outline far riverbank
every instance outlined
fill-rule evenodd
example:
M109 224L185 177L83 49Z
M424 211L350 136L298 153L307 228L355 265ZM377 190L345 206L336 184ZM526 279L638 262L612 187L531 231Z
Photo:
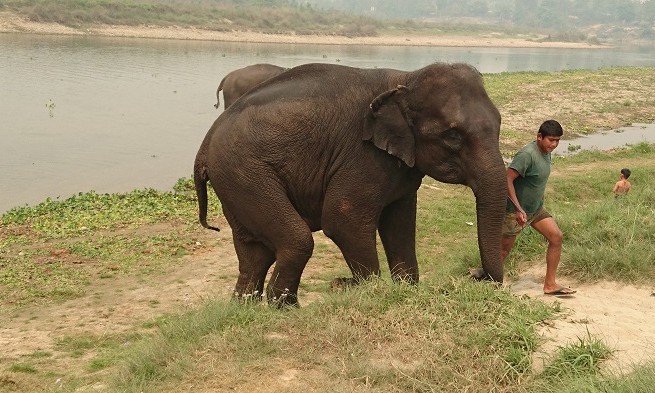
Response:
M90 27L74 28L54 23L41 23L28 20L13 13L5 11L0 13L0 33L17 33L79 35L163 39L221 41L230 42L273 43L329 45L366 45L389 46L423 46L446 47L500 47L523 48L606 48L607 46L576 42L541 42L527 36L505 37L494 34L476 36L418 35L401 34L396 36L386 35L375 37L351 37L329 35L295 35L267 34L248 31L235 31L225 32L175 26L171 27L151 26L98 25Z

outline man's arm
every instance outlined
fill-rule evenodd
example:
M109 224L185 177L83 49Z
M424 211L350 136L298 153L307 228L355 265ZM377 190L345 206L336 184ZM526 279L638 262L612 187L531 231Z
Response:
M514 180L521 175L516 170L512 168L507 168L507 178L508 196L513 204L515 208L515 214L518 225L524 225L527 221L527 215L521 206L516 195L516 191L514 185Z

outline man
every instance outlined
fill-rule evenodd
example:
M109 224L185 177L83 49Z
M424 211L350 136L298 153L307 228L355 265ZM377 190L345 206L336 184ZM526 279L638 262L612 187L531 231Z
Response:
M546 273L543 288L544 294L562 296L573 295L576 291L556 283L556 272L560 261L563 235L555 220L543 207L545 190L551 167L551 153L558 145L563 132L561 125L556 120L547 120L539 128L536 139L525 146L515 155L507 170L508 196L501 247L501 262L503 263L513 247L517 236L525 226L530 225L547 239L548 245L546 256ZM480 269L471 270L471 275L476 278L481 278L486 274Z

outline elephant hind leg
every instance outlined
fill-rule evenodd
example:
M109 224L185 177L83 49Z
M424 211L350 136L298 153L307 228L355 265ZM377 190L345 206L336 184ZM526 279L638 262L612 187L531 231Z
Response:
M285 236L275 239L277 262L268 284L267 289L267 297L270 303L280 306L283 305L298 305L297 294L303 270L312 254L314 246L314 242L311 231L304 221L298 217L298 225L292 226L293 230L286 229Z
M262 299L265 279L269 269L275 261L275 254L272 248L257 240L236 218L229 209L223 206L223 211L226 218L232 229L233 242L239 263L239 275L234 290L233 296L241 300L251 298L258 300Z
M275 262L274 270L269 280L266 290L268 301L276 305L297 304L297 293L302 273L313 251L314 242L310 228L295 209L284 191L277 183L260 181L256 184L246 184L241 195L257 196L245 202L243 197L239 199L226 201L223 205L225 215L233 230L239 263L240 276L237 285L237 291L254 290L261 290L267 273L271 265Z
M240 239L237 235L233 235L234 246L239 260L239 274L234 292L234 296L242 300L251 298L255 300L261 300L263 293L265 280L269 269L275 261L275 253L268 247L262 243L257 241L247 241Z
M280 217L285 217L275 222L269 222L261 227L264 233L260 235L266 241L235 239L235 246L239 260L240 275L237 284L237 291L254 289L261 293L268 270L275 261L275 266L267 285L266 292L267 300L275 306L298 305L297 293L303 271L312 254L314 246L314 241L310 229L295 211L288 210Z

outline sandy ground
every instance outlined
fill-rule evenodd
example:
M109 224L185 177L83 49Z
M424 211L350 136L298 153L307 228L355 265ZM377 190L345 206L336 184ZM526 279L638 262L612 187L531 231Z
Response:
M547 302L559 302L565 311L563 317L543 327L541 333L546 341L537 352L534 366L539 369L553 352L559 347L571 343L577 343L581 339L600 339L614 351L611 358L603 365L606 369L616 373L629 372L635 365L655 361L655 291L651 288L638 287L610 282L601 282L590 284L568 283L579 292L567 297L555 297L543 294L542 287L545 270L545 266L536 266L521 274L518 279L508 284L511 292L520 295L524 295ZM566 277L559 280L566 283Z
M5 33L16 32L46 34L83 35L169 39L223 41L232 42L284 43L297 44L354 45L411 46L484 47L494 47L585 48L604 47L581 43L553 42L540 42L532 41L527 37L505 38L492 33L486 36L443 36L427 35L364 37L351 38L340 36L296 35L265 34L253 32L241 31L222 32L191 28L173 27L139 26L118 26L108 25L77 29L53 23L36 23L25 19L9 12L0 12L0 31Z

